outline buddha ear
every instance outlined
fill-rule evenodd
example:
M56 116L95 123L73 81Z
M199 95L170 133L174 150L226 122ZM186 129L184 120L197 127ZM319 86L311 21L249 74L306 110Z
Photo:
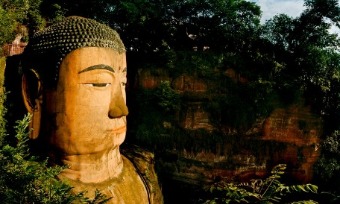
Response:
M42 84L39 75L35 70L31 69L23 75L22 80L22 94L25 106L27 110L31 115L32 116L29 127L30 127L30 139L35 139L38 137L40 130L41 115L42 109L42 103L43 99L42 92Z

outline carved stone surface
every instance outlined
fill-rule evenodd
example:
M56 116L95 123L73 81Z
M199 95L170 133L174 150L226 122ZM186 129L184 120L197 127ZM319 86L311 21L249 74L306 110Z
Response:
M24 53L22 92L24 102L28 112L32 114L31 128L33 129L30 136L33 143L37 143L36 147L40 147L40 151L48 155L52 164L61 164L68 167L59 174L59 178L72 186L75 193L86 191L86 196L93 197L96 188L110 199L107 203L127 203L131 204L156 203L163 203L163 199L153 165L140 165L147 163L152 158L152 154L138 150L139 154L128 154L126 158L120 152L120 145L124 142L126 134L128 109L126 105L126 98L125 85L127 81L127 68L125 50L117 32L108 27L93 20L80 17L68 17L63 21L53 25L35 34ZM146 175L145 171L152 174ZM133 150L137 152L137 147ZM137 158L129 156L133 155Z
M214 129L214 127L211 123L209 117L209 112L204 109L203 104L202 102L186 102L179 114L180 116L180 126L186 129L191 130L204 129L210 132Z

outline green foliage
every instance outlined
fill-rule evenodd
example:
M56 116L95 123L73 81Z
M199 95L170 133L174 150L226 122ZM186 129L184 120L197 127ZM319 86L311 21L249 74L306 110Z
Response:
M162 125L164 121L167 121L168 119L165 114L163 114L159 111L157 109L153 108L151 104L146 104L141 106L141 112L140 110L141 117L137 118L135 118L136 122L138 123L136 131L136 139L142 144L149 147L152 147L156 145L156 143L161 142L161 140L159 136L165 133L166 131ZM149 117L143 117L146 113Z
M142 112L143 112L150 107L150 108L154 109L162 114L171 112L178 111L180 107L180 96L171 86L170 82L168 81L162 81L159 86L152 90L144 89L139 90L138 96L137 100Z
M175 52L174 50L167 50L163 55L166 62L165 67L170 71L170 75L175 78L183 74L186 74L199 77L203 79L207 79L216 80L216 73L217 69L223 67L224 59L225 55L216 53L197 51L199 52L185 51L179 51Z
M4 103L6 95L2 92L4 91L2 90L0 92L1 93L0 96L0 147L2 147L4 143L4 138L7 136L6 131L6 121L3 117L6 113L6 109L2 104ZM3 89L2 85L0 88L0 89Z
M6 58L4 57L0 57L0 94L3 94L4 78L5 69L6 65Z
M273 89L273 85L271 81L260 80L243 84L236 83L225 77L224 84L222 80L220 86L210 92L220 92L212 95L208 104L207 107L211 115L210 120L214 122L217 125L224 125L241 130L239 131L246 130L258 119L263 118L269 115L273 109L273 108L277 106L278 97Z
M40 4L43 0L15 0L11 1L3 0L0 3L0 45L3 45L4 43L8 43L12 42L17 34L21 34L23 37L27 37L28 33L24 27L29 26L33 31L40 27L44 23L40 15L39 8ZM33 25L28 25L28 22L35 24Z
M0 196L4 203L59 203L62 201L66 201L66 203L70 203L78 197L70 195L71 187L67 186L56 179L55 177L61 170L61 168L46 168L46 161L40 163L36 161L34 157L29 156L27 144L28 139L26 130L30 118L27 115L22 121L18 122L17 131L17 137L18 143L16 147L14 147L7 145L2 146L0 153L1 160L0 179Z
M169 81L164 81L160 83L160 85L155 89L154 96L155 101L156 99L156 104L157 104L159 108L165 112L169 112L178 111L180 106L180 101L179 94L174 90L172 88Z
M61 20L63 17L65 12L60 5L56 4L51 4L52 9L45 13L45 9L41 7L42 3L48 1L40 0L1 0L0 3L0 48L6 43L11 43L19 33L22 37L22 41L28 41L29 36L35 32L45 27L48 23L52 23Z
M104 204L108 202L111 198L108 198L97 189L96 190L94 193L94 198L92 199L83 196L84 193L80 193L78 194L80 198L80 202L82 203L89 204Z
M78 198L70 193L71 188L56 179L56 175L61 171L61 167L51 168L46 167L46 161L38 162L36 158L29 155L27 143L28 139L27 129L30 117L26 116L23 120L18 122L16 129L17 133L16 137L17 141L17 146L15 147L5 144L1 147L0 154L1 167L0 170L0 196L4 203L60 203L61 201L65 201L65 203L70 203Z
M16 33L17 35L17 30L20 24L21 23L22 23L30 9L29 2L28 0L18 0L8 1L2 0L0 3L0 25L1 23L0 30L0 45L13 41Z
M56 4L51 4L51 2L49 1L42 1L41 5L40 6L40 10L41 16L43 16L49 24L52 24L62 20L65 17L66 9L64 8L60 5L55 3Z
M268 41L271 45L270 52L272 52L272 60L282 65L279 70L273 71L271 80L276 81L276 89L279 91L284 89L289 84L293 89L303 91L306 100L316 113L322 114L326 122L326 129L333 130L338 129L339 123L338 119L339 111L338 105L339 103L339 83L340 57L339 50L340 40L338 35L330 32L331 24L338 25L340 13L338 1L330 0L321 1L315 0L305 1L306 9L298 18L291 18L283 14L275 16L264 25L262 35L263 39Z
M137 104L138 112L138 116L133 119L130 124L130 132L135 127L136 134L136 138L140 144L150 147L155 147L159 145L164 147L174 145L168 140L168 136L175 137L174 128L174 117L176 113L180 107L180 99L179 95L176 91L171 88L170 82L164 81L156 88L152 90L144 89L139 90L138 95ZM144 117L147 115L149 117Z
M244 42L250 40L258 27L260 20L260 8L254 3L242 0L223 0L211 1L201 0L195 1L165 0L156 0L152 1L148 0L127 0L121 1L105 0L93 0L83 1L71 0L67 1L59 0L49 0L47 4L51 5L56 4L60 5L66 11L65 15L78 15L93 18L106 23L117 29L121 35L126 46L133 52L138 53L140 60L156 53L160 54L165 51L170 49L181 50L192 50L195 45L201 52L205 46L216 49L228 50L243 49L246 47ZM187 36L191 35L198 36L193 40Z
M326 188L324 189L334 192L340 193L340 188L337 186L328 186L327 183L332 182L340 182L339 174L340 172L340 131L334 131L331 135L326 138L321 144L321 148L322 152L319 159L314 168L315 168L315 177L318 178L318 182Z
M238 183L240 184L220 182L210 187L211 199L206 200L204 203L207 204L230 203L281 203L283 199L293 193L311 193L316 194L318 190L318 187L312 184L296 185L285 185L278 180L282 177L287 166L283 164L279 164L272 169L271 174L268 178L252 180L250 183ZM292 203L318 203L312 200L300 200L296 197Z

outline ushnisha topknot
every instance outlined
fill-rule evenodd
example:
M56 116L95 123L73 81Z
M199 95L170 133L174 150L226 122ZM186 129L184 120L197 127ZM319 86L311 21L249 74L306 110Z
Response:
M76 16L65 17L61 22L52 25L34 34L32 38L30 38L28 45L24 53L28 62L23 68L36 70L41 75L41 77L46 79L48 84L52 83L55 85L58 79L59 67L64 57L73 50L84 47L100 47L113 49L120 53L125 52L125 47L117 32L106 25L100 23L92 19Z

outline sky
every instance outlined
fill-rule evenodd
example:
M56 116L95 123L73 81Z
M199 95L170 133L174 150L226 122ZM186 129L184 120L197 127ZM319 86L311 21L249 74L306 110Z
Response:
M248 1L254 2L261 7L262 15L261 19L261 23L265 23L265 21L270 19L274 16L278 14L282 14L283 13L288 15L289 16L294 18L300 16L300 14L307 8L305 7L304 6L304 0L250 0ZM334 26L330 29L331 34L332 33L336 33L340 36L340 30Z
M271 18L275 15L279 14L284 13L291 17L298 17L302 12L305 8L303 5L304 4L304 0L251 0L251 1L256 3L261 7L262 13L261 23L263 23Z

